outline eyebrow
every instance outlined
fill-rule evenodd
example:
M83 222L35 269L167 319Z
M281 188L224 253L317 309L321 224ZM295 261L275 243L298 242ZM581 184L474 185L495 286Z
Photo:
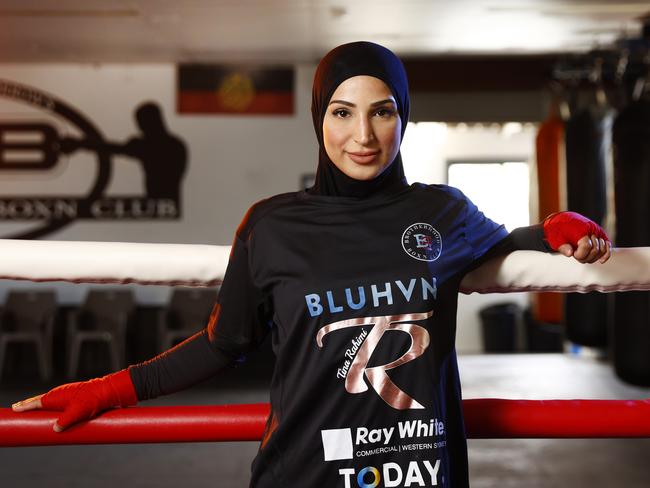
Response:
M392 99L385 99L375 102L371 103L371 106L374 107L386 104L388 103L396 105L396 102ZM343 100L331 100L329 104L330 105L336 103L351 107L355 107L357 106L353 103Z

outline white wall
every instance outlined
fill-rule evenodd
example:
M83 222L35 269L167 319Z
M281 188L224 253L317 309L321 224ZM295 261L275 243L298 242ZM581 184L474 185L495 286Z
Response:
M230 244L235 229L250 204L271 194L297 190L301 172L314 171L317 159L317 148L309 112L313 66L298 64L296 76L296 114L292 116L192 116L175 114L175 66L171 64L131 65L6 65L0 65L0 78L22 83L50 93L82 112L100 128L106 139L122 141L138 134L133 117L134 107L146 100L156 101L162 108L169 130L184 139L190 151L189 166L182 186L184 214L180 221L164 222L100 222L78 221L47 239L51 239ZM92 184L96 166L92 155L87 152L74 154L48 173L38 176L6 172L0 173L0 194L34 192L34 178L40 178L39 194L59 192L63 189L78 188L81 193ZM113 164L114 178L108 193L142 191L142 173L137 163L124 157L116 157ZM25 105L8 101L0 96L0 115L2 119L21 117L48 118L45 113L27 109ZM27 228L28 224L0 222L0 237L17 228ZM48 119L58 125L60 131L69 135L73 129L63 121Z

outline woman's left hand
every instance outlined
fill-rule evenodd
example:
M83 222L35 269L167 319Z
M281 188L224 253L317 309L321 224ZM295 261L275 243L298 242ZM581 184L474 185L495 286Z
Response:
M587 218L575 212L558 212L547 217L543 222L544 234L546 240L553 249L568 257L572 256L581 263L605 262L611 257L612 245L607 235L600 226Z

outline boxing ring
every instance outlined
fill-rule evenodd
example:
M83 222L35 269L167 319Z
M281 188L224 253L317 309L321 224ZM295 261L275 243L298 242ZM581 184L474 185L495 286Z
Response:
M0 279L83 283L142 284L196 286L215 286L222 281L230 250L228 246L0 240L0 252L5 258L0 263ZM74 426L62 433L52 432L52 426L59 413L47 411L16 413L6 408L0 409L0 447L49 445L190 442L252 441L261 439L269 409L268 403L244 405L157 407L136 407L110 410L90 421ZM462 401L468 438L617 438L650 437L650 400L531 400L472 399ZM519 251L486 264L466 276L460 286L463 293L477 293L537 291L585 292L650 291L650 248L618 248L606 264L584 265L563 256L526 251Z

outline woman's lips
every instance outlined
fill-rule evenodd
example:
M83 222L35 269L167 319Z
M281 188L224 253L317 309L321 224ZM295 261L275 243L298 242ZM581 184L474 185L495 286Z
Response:
M368 164L373 162L379 153L379 151L367 151L363 152L346 152L352 161L359 164Z

